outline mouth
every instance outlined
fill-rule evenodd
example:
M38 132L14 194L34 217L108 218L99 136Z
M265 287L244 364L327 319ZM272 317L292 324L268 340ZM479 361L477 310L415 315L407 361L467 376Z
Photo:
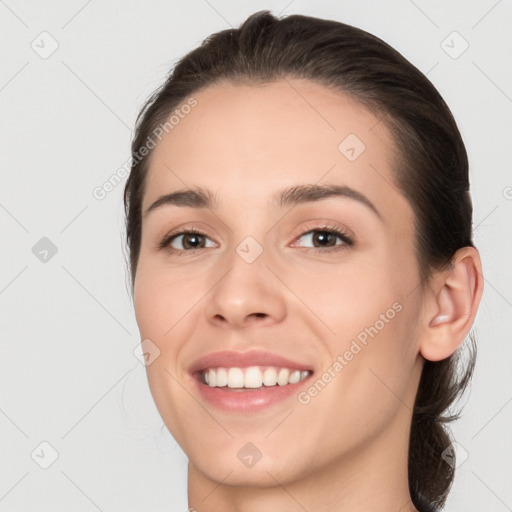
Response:
M313 368L267 352L253 351L248 353L226 352L220 352L206 356L200 359L188 369L192 377L201 397L210 404L222 410L232 412L253 413L293 397L305 383L309 381L314 372Z
M258 366L252 366L247 368L234 367L226 368L221 367L205 369L199 372L197 376L202 383L210 387L225 388L228 390L241 390L258 389L279 386L285 386L302 382L312 374L312 370L296 370L288 368L268 366L264 367Z

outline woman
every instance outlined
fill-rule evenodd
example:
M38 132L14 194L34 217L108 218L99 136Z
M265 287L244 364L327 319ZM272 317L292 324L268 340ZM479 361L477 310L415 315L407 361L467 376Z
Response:
M442 509L455 472L444 412L469 382L474 363L474 353L461 378L456 374L458 350L471 329L483 291L481 260L472 240L467 154L455 121L436 89L412 64L379 38L343 23L296 15L278 19L264 10L249 17L240 28L216 33L179 61L163 86L149 100L140 113L132 146L134 160L125 191L127 235L136 319L150 359L146 365L150 390L164 422L189 458L188 487L189 506L198 511L236 510L295 511L425 511Z

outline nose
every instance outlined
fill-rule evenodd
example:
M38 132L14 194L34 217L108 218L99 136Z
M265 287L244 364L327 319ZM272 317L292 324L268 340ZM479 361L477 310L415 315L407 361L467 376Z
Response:
M208 321L218 327L241 329L250 326L266 326L281 322L286 316L286 296L283 284L266 265L263 253L252 264L246 261L234 250L221 276L208 295L205 307L205 313Z

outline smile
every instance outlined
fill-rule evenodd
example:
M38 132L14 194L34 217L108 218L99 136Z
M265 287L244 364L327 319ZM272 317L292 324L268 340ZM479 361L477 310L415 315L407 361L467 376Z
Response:
M307 378L312 372L308 370L295 370L287 368L251 366L247 368L232 367L230 368L211 368L203 370L200 374L201 382L211 387L225 387L235 389L258 389L264 387L283 386L300 382Z
M234 413L254 413L297 395L301 389L314 373L313 365L302 362L294 361L280 355L260 350L252 350L248 352L223 351L209 354L198 359L189 368L189 373L202 400L219 409Z

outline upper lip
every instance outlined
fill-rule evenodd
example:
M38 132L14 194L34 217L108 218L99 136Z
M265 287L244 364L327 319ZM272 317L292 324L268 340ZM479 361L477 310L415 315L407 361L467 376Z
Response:
M190 373L194 373L208 368L223 367L227 368L234 367L243 368L253 366L273 366L299 370L312 370L311 365L301 363L287 358L274 353L258 350L252 350L247 352L225 351L220 351L208 354L197 359L189 368Z

